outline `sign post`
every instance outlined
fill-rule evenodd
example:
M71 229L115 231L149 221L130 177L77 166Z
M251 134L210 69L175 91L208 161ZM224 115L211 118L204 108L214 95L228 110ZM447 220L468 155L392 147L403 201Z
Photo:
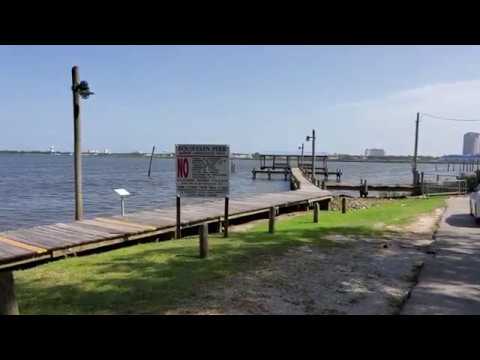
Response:
M225 213L224 226L225 236L228 236L228 205L230 169L230 152L229 145L197 144L184 144L182 145L176 144L176 178L177 202L178 205L180 197L200 197L225 198ZM179 206L177 205L177 234L180 230L179 215Z

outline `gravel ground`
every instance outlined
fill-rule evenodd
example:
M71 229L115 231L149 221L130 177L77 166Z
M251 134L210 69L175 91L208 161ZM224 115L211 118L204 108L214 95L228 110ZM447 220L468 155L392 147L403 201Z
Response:
M431 235L443 211L437 210L434 214L420 217L414 223L401 228L397 227L388 227L396 233L387 237L376 239L338 235L332 235L327 238L339 245L330 248L310 246L292 248L283 255L265 256L258 260L259 265L253 270L241 273L201 290L195 297L186 301L177 309L168 313L175 314L398 314L414 284L432 242ZM248 230L249 225L239 229Z

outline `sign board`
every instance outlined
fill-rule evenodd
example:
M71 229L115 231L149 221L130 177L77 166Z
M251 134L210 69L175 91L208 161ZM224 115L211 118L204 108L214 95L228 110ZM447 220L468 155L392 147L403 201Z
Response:
M114 190L118 195L123 196L127 196L131 194L127 191L128 190L123 189L114 189Z
M229 145L211 145L192 144L188 145L176 145L176 180L177 194L183 197L226 197L229 193L229 179L230 173L229 154Z

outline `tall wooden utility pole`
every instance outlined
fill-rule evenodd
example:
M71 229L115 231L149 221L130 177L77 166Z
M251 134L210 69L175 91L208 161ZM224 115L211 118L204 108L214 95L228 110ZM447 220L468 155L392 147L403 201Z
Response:
M315 171L315 145L316 139L315 135L315 131L313 128L312 133L312 179L315 181L316 176Z
M83 204L82 181L81 151L81 133L80 110L80 95L77 89L79 82L79 74L78 67L74 66L72 69L72 81L73 103L74 127L74 171L75 193L75 220L81 220L83 216Z
M415 144L414 151L413 166L412 170L413 174L413 185L417 185L418 181L417 168L417 164L418 144L418 138L419 122L420 114L421 113L417 112L416 124L415 133Z

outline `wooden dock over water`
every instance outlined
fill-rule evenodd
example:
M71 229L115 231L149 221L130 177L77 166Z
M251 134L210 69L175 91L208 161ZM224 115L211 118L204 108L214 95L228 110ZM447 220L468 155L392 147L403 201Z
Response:
M9 231L0 233L0 271L16 269L27 264L31 265L72 254L76 254L88 250L155 237L170 233L174 236L176 228L176 207L137 212L123 216L101 217L67 223L59 223ZM323 209L332 198L331 193L320 189L309 182L298 168L292 168L291 172L292 180L297 190L273 193L252 194L230 198L228 220L241 218L263 213L267 214L272 207L276 207L281 212L297 207L308 206L314 203L320 203ZM199 226L205 223L222 223L224 219L224 199L197 204L185 205L181 207L181 228L186 229Z

